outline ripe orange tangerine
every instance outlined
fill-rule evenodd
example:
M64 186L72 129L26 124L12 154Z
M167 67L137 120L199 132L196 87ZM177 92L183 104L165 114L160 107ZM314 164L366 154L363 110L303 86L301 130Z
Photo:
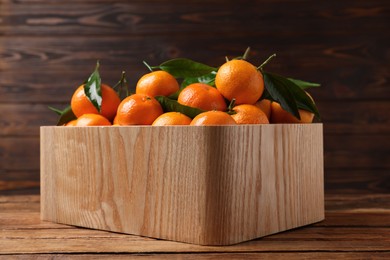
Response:
M208 111L213 110L224 111L227 107L226 103L223 97L216 88L215 88L203 83L193 83L184 88L180 93L178 97L178 102L183 105L197 108Z
M300 120L290 113L284 110L279 103L275 102L272 102L271 107L271 123L312 123L314 116L314 114L308 111L301 109L298 110L301 118Z
M235 120L237 124L266 124L270 123L266 115L262 110L257 107L253 105L245 104L240 105L236 106L232 109L237 113L230 116Z
M268 119L269 120L270 120L271 114L271 101L267 99L264 99L257 101L255 105L257 107L261 109L266 115Z
M102 97L101 112L99 113L95 106L91 102L86 95L84 91L84 85L79 86L74 93L71 100L71 106L72 110L76 117L80 117L84 114L100 114L106 118L111 121L114 119L118 106L120 103L120 99L114 89L107 85L101 84Z
M153 97L143 94L133 94L124 99L120 104L117 111L117 123L120 125L151 125L157 117L163 114L163 110L159 102Z
M155 126L159 126L178 125L188 125L191 123L192 119L189 117L179 112L168 112L161 115L154 121L152 125Z
M113 121L113 125L115 126L119 125L117 118L117 117L116 115Z
M168 96L178 91L179 89L179 85L176 79L172 75L167 72L163 71L154 71L149 73L142 76L137 83L136 88L136 94L144 94L153 97L160 95L164 96Z
M75 120L72 120L65 124L65 126L75 126L77 122L76 118Z
M211 125L236 125L235 121L230 115L225 112L219 111L214 111L216 110L212 111L209 111L198 114L192 121L190 125L196 126Z
M216 86L219 91L224 97L230 101L234 98L236 99L236 104L255 104L256 102L261 96L264 90L264 82L262 74L258 71L256 67L250 63L244 60L231 60L222 65L219 69L216 75L215 82Z
M101 115L97 114L83 114L83 115L79 117L76 121L75 127L76 126L108 126L112 124L106 118Z

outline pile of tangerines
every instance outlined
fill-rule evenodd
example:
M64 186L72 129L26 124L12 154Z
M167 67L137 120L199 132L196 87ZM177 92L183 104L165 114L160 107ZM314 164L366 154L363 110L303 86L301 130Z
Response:
M290 123L312 123L314 115L312 112L299 108L300 119L283 109L279 103L263 97L265 88L263 74L256 66L243 59L227 60L215 73L212 84L207 84L203 82L197 82L181 87L177 79L167 71L161 70L152 71L144 75L139 79L135 89L135 94L131 94L121 100L118 93L111 87L105 84L100 84L101 98L100 112L86 94L85 83L77 88L71 99L71 109L76 119L69 121L64 125L68 126L143 125L163 126L172 125L224 125L247 124ZM167 109L159 102L157 97L163 97L177 103L181 109ZM192 110L190 114L185 114L186 109Z

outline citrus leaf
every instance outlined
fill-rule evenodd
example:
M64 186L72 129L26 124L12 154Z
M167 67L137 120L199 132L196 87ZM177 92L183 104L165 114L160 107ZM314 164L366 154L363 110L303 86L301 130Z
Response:
M299 109L303 109L312 112L318 118L320 118L319 112L316 106L313 101L308 95L306 92L293 82L286 78L275 74L273 75L279 77L279 81L284 81L286 85L288 85L289 89L293 95Z
M265 87L272 99L273 100L279 103L283 109L289 112L293 115L299 119L300 119L300 117L297 104L292 93L291 92L288 85L286 85L284 81L281 81L279 77L274 76L274 74L264 72L263 74Z
M314 83L300 80L291 78L286 78L291 81L296 85L302 89L304 90L305 89L313 87L318 87L322 86L318 83Z
M154 67L150 67L153 69L158 68L167 72L177 78L188 78L199 77L210 73L217 70L216 68L188 59L184 58L179 58L170 60L164 62L158 66Z
M200 109L187 106L181 104L176 101L171 99L164 96L156 96L155 99L160 103L162 107L165 112L179 112L191 118L193 118L199 114L206 111Z
M61 115L63 111L59 109L54 108L54 107L49 106L47 107L58 115Z
M182 81L181 86L181 88L184 88L189 85L195 83L203 83L211 86L215 86L215 83L216 71L212 71L212 72L202 76L198 77L194 77L186 78Z
M56 125L58 126L62 126L72 120L76 119L76 117L73 112L70 105L63 110L54 109L50 107L49 108L57 113L60 112L60 116L58 120Z
M184 88L180 88L179 90L172 94L168 96L169 99L176 100L178 99L180 93L183 89Z
M281 104L282 108L291 113L299 119L300 119L298 111L297 110L298 116L294 113L294 109L295 108L291 109L294 103L297 108L306 110L312 112L318 118L320 118L319 112L316 106L312 100L307 94L307 93L291 80L285 77L275 74L268 73L264 73L264 79L266 87L273 99ZM278 91L272 92L275 87ZM266 85L272 85L271 89ZM293 102L291 101L291 97L293 98ZM281 102L285 99L283 103Z
M101 112L102 97L101 88L101 78L98 70L99 68L99 62L97 62L96 68L85 83L84 86L84 91L87 97L99 112Z
M273 101L277 101L275 100L274 100L268 91L267 88L264 88L263 94L262 95L259 100L267 99Z

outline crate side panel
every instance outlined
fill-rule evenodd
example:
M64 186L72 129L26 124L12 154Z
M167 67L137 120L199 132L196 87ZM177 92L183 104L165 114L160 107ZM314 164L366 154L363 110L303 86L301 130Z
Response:
M209 161L207 174L206 235L204 244L217 245L224 245L236 243L271 234L319 221L323 219L324 210L323 205L323 182L322 125L276 125L211 128L205 134L209 139L207 152Z

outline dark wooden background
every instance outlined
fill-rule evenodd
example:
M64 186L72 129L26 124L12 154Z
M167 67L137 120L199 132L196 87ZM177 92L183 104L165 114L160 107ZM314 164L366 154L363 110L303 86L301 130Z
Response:
M194 0L118 1L102 0L0 0L0 194L30 194L39 193L39 126L56 124L56 116L48 110L47 106L66 107L73 91L92 71L98 58L101 62L101 74L104 82L112 84L118 80L122 70L126 70L133 86L141 74L147 72L142 59L154 65L171 58L186 57L214 65L222 64L225 56L241 55L247 46L252 46L251 62L259 64L272 53L277 53L278 57L269 64L268 70L289 76L322 83L322 88L310 91L317 102L324 124L326 193L390 193L390 88L389 84L390 72L390 2L386 0L362 1L351 0L311 1L230 1L214 0L206 1Z

